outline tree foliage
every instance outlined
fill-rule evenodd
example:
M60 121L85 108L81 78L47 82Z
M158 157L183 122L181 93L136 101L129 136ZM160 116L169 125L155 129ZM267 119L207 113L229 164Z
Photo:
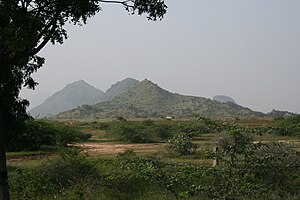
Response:
M199 146L196 144L192 142L192 135L187 133L181 133L171 138L173 139L168 140L168 147L169 149L178 153L182 155L186 155L194 153Z

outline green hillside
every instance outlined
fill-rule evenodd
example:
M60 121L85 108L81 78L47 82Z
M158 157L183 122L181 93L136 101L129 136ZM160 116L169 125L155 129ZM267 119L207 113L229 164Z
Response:
M98 99L97 99L95 103L98 103L106 101L110 101L116 96L124 92L125 91L127 91L127 89L135 84L139 83L139 81L135 79L130 78L126 78L126 79L117 82L110 87L105 93L105 94Z
M103 119L114 118L120 116L127 118L145 118L149 117L158 118L164 118L168 116L171 116L175 118L191 118L194 113L210 117L263 117L265 114L253 111L248 108L243 107L230 102L222 103L201 97L187 96L168 92L157 85L148 80L145 80L128 88L128 90L115 97L110 101L102 102L92 106L86 105L77 108L60 114L55 117L62 119L75 119L86 118Z

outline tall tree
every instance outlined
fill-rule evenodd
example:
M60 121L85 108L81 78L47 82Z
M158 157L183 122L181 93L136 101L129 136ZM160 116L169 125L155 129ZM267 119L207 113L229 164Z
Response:
M31 75L44 65L45 59L37 54L50 42L54 44L58 43L62 44L67 37L67 32L63 25L70 22L76 25L81 25L86 23L88 18L92 17L101 10L101 6L105 3L118 4L122 5L130 14L146 15L149 20L161 20L166 12L167 7L164 0L125 0L123 1L95 0L0 0L0 200L5 200L9 199L5 151L5 137L18 121L22 121L27 117L26 108L30 103L26 100L22 99L18 96L22 86L34 89L37 84Z

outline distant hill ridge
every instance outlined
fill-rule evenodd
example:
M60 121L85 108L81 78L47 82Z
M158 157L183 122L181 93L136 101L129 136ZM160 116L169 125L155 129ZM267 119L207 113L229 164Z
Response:
M58 114L62 112L70 110L82 105L92 105L100 102L109 101L116 96L127 90L127 88L139 82L140 81L130 78L126 78L125 80L119 81L111 86L105 93L102 91L90 85L82 80L76 81L72 83L68 84L61 90L52 95L41 104L33 108L28 112L34 117L42 118L45 117L50 117Z
M186 96L169 92L161 88L157 85L146 79L144 81L136 83L126 89L127 90L114 97L109 101L101 102L91 106L82 106L70 111L64 112L56 116L57 118L66 119L70 119L91 118L95 119L114 118L120 116L128 118L135 118L154 117L152 118L171 116L177 118L191 118L193 113L198 113L198 114L210 117L261 117L266 115L262 113L253 111L249 109L238 105L231 102L223 103L202 97Z
M35 117L47 117L55 115L61 112L69 110L85 104L92 104L96 102L94 101L98 99L103 96L104 96L104 92L90 85L83 80L79 80L72 83L68 84L61 90L52 95L41 104L35 107L28 112Z

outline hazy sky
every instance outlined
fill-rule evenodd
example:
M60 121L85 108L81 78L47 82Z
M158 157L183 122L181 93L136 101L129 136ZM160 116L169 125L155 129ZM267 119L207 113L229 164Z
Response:
M81 27L68 25L69 37L63 45L49 45L39 54L46 58L46 64L33 76L40 84L35 91L22 90L22 96L28 98L32 103L31 107L37 105L55 92L63 88L66 84L81 79L104 91L117 81L130 77L140 80L147 78L156 83L164 89L182 94L200 96L211 98L217 94L224 94L234 98L237 103L258 111L269 112L272 108L300 113L300 11L300 0L294 0L167 0L168 12L164 19L160 22L151 22L142 16L130 16L120 5L104 5L103 10L93 18L89 20L87 25Z

